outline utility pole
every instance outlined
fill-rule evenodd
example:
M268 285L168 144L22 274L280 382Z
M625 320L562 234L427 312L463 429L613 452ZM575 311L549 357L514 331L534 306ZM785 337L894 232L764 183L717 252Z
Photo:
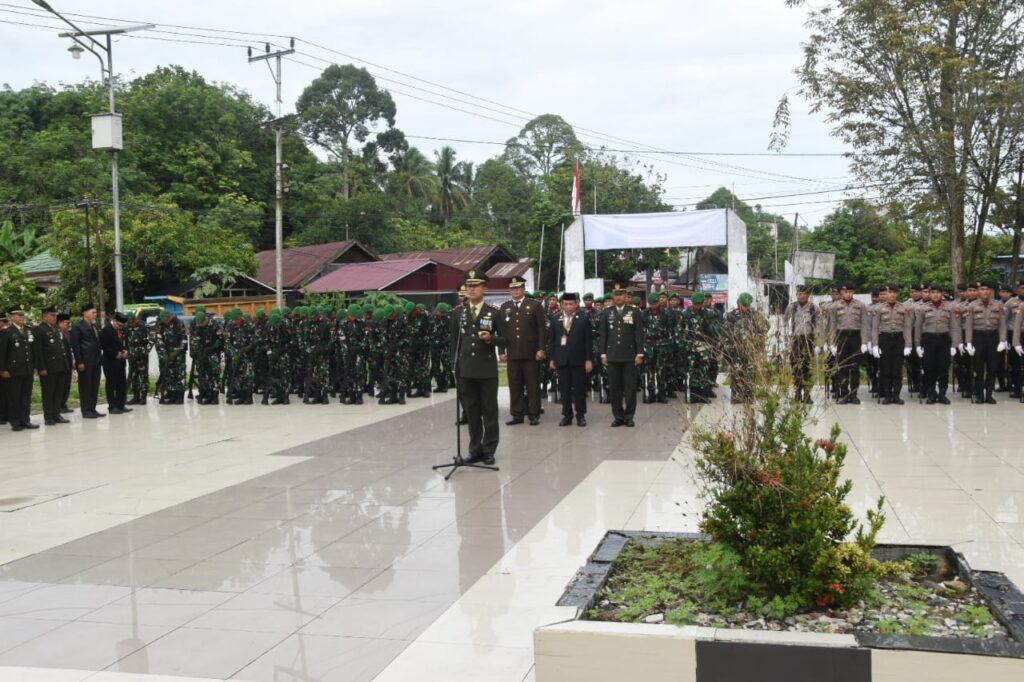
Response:
M121 244L119 191L119 151L123 146L121 115L115 110L115 84L112 60L112 35L154 28L155 24L147 24L101 28L86 31L55 10L46 0L33 0L33 3L57 17L74 30L70 32L60 33L59 37L70 37L75 44L68 50L74 59L79 59L83 51L88 51L98 58L101 66L101 78L106 80L108 88L109 114L93 116L92 125L93 148L109 150L112 154L112 198L114 237L115 295L117 311L124 312L123 274ZM97 40L94 36L106 36L105 44ZM101 55L97 50L104 52L106 56L106 63ZM102 265L99 270L102 285Z
M542 289L541 281L542 279L543 257L545 234L545 224L542 223L538 268L536 285L538 289Z
M93 302L92 269L91 242L89 216L90 200L87 198L75 203L75 208L84 208L85 214L85 250L86 264L85 277L86 283L87 301Z
M1015 286L1019 281L1018 277L1020 256L1022 231L1024 227L1024 148L1020 153L1018 165L1017 188L1015 219L1013 238L1013 250L1011 258L1010 286Z
M290 42L290 49L271 52L269 42L265 46L265 54L253 57L251 48L248 48L248 62L267 61L271 74L276 86L276 96L275 143L276 158L275 167L275 280L276 308L284 308L283 285L283 277L283 162L281 113L282 95L282 57L295 53L293 37ZM270 59L276 60L276 70L268 64Z

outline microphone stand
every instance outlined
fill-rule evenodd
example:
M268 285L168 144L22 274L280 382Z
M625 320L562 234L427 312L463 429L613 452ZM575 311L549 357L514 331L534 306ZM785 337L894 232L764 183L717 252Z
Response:
M460 424L462 412L460 389L460 363L462 336L467 321L466 306L461 312L461 322L457 328L456 346L453 361L453 366L455 381L455 391L456 417L455 421L456 439L456 450L452 463L432 466L433 471L439 471L445 469L451 469L444 477L445 481L449 480L459 468L466 467L496 471L500 469L495 466L468 462L461 454L461 431Z

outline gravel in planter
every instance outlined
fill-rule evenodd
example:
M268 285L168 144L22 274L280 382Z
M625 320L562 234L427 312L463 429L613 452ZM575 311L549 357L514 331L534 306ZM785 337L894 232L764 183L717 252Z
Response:
M868 596L854 606L837 610L803 607L790 598L769 598L744 584L738 567L726 565L724 570L694 569L694 554L710 546L705 542L668 539L658 542L630 540L613 565L607 581L584 618L591 620L660 623L739 629L849 634L860 633L933 637L1008 639L1008 631L998 622L980 593L957 578L956 569L940 556L920 553L900 562L885 562L886 574Z

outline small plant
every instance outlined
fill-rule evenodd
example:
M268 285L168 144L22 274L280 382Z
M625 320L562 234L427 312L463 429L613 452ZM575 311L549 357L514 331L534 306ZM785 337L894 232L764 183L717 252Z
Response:
M720 543L710 543L705 545L701 544L692 557L696 567L687 578L687 585L698 597L709 600L722 599L729 601L739 600L749 591L750 583L743 568L740 555L730 548Z
M803 602L798 598L792 595L788 595L784 597L776 595L766 604L762 610L763 614L767 617L776 620L783 620L800 612L804 607Z
M994 620L992 615L988 608L984 606L971 606L966 608L956 617L959 621L968 627L970 634L976 636L980 636L984 635L986 626L992 624Z
M677 608L670 611L665 615L665 621L670 624L674 625L683 626L694 625L698 623L697 615L698 611L697 607L691 602L682 602Z
M932 554L924 553L917 553L907 558L912 574L919 576L927 576L936 574L940 564L940 558Z

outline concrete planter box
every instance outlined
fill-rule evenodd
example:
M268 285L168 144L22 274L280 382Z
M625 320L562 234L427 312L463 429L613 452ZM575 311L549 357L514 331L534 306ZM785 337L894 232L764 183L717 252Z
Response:
M832 634L737 630L576 620L542 627L535 631L536 682L607 682L629 680L640 682L740 682L747 679L762 682L901 682L916 680L932 682L1024 682L1024 595L1000 573L972 571L963 558L947 547L903 545L880 545L875 553L880 560L896 560L922 551L942 555L956 567L960 578L980 591L1012 638L990 640L893 636L873 634ZM578 607L578 617L590 608L598 591L602 588L615 558L631 538L674 538L701 539L699 535L610 531L605 537L558 604Z

